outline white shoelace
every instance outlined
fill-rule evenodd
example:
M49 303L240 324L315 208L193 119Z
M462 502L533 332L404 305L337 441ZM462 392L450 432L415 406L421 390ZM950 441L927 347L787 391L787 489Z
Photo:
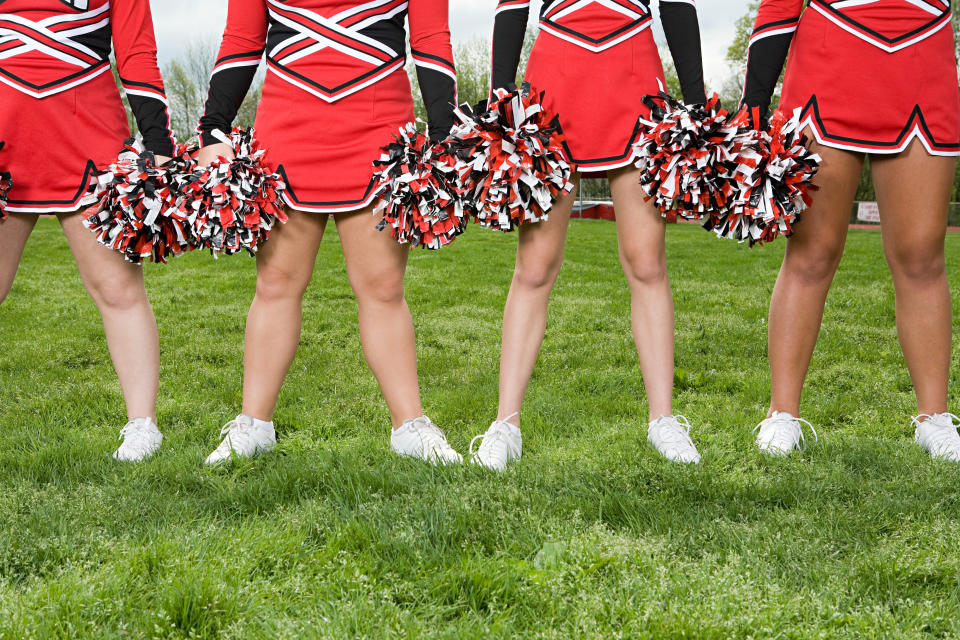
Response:
M118 440L122 440L126 443L129 442L133 444L142 444L142 439L152 433L152 422L146 419L135 419L128 422L119 432Z
M138 418L128 422L119 432L118 440L123 441L114 455L118 455L139 457L152 452L155 447L153 436L156 430L154 423L149 418Z
M411 422L410 431L416 434L420 441L423 448L424 453L433 452L437 450L448 451L452 450L443 432L426 417L415 418Z
M690 435L690 431L692 427L687 417L678 414L671 416L661 416L652 422L655 425L660 425L661 421L665 421L665 425L671 428L660 430L662 442L673 445L676 444L685 444L696 450L696 448Z
M778 449L784 451L788 451L799 445L801 449L805 448L806 442L803 430L803 425L807 426L813 435L815 442L818 442L818 435L812 424L804 419L792 416L788 418L780 416L768 418L760 422L752 431L756 434L768 421L775 428L774 435L769 444ZM796 433L788 437L784 430L778 423L796 423Z
M475 455L482 458L487 457L492 455L505 458L512 454L513 456L517 453L515 445L512 441L505 437L505 432L514 425L508 422L512 418L517 416L519 412L514 412L502 420L496 420L492 426L483 434L475 436L471 441L469 447L469 452L471 456ZM477 440L482 440L480 447L474 452L474 445ZM497 425L504 425L494 430L493 427ZM493 434L489 433L493 430Z
M221 429L220 436L224 439L218 449L225 445L230 449L234 449L234 443L242 448L247 444L251 436L251 432L253 428L253 424L234 419L229 422Z
M951 413L943 413L934 415L925 414L921 414L912 418L912 423L917 430L922 425L941 417L949 420L949 424L942 424L938 421L932 422L933 426L942 427L936 431L931 433L929 439L933 453L939 454L945 451L952 452L954 448L950 445L957 445L960 437L957 432L957 424L960 420L957 416ZM924 422L920 418L927 418Z

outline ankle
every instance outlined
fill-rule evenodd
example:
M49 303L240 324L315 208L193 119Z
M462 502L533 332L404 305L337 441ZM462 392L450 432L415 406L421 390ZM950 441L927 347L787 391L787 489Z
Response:
M406 424L418 419L423 418L429 420L421 408L415 412L409 412L402 414L406 417L399 419L392 418L392 428L394 432Z
M263 419L264 417L268 417L267 414L263 413L254 414L249 412L244 411L240 414L250 419L255 427L262 428L274 428L274 424L271 416L267 419ZM258 415L262 417L257 417Z
M772 404L768 410L766 417L770 418L774 416L774 414L786 414L792 417L799 417L799 408L795 406L791 406L784 408L786 405L774 405Z
M497 416L496 421L509 424L519 429L520 423L520 415L519 411L500 411Z

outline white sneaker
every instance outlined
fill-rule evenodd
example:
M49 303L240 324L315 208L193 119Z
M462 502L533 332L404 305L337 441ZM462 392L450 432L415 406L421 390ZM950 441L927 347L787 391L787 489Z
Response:
M687 418L679 415L662 416L649 423L648 434L648 441L655 447L658 452L670 461L684 463L699 463L701 458L689 434L691 426Z
M435 464L439 463L445 464L462 462L462 457L448 443L443 432L427 416L422 416L404 422L398 429L393 430L391 437L391 447L394 452L402 456L417 458Z
M151 456L161 445L163 436L152 419L147 417L131 419L120 431L120 438L122 442L118 449L113 453L113 458L119 461L134 462L141 461Z
M957 422L960 422L960 418L950 413L941 413L932 415L922 414L915 417L911 420L915 426L915 442L928 451L933 458L956 462L960 462L960 436L957 431ZM924 416L926 420L920 421Z
M493 422L486 432L473 438L469 448L472 462L492 470L503 471L510 462L521 458L522 450L522 436L520 428L506 421L514 416L510 416L505 420L498 420ZM478 439L482 440L478 448L474 453L474 444Z
M814 428L808 421L796 417L786 412L775 412L772 415L759 423L754 430L757 434L756 443L760 450L772 456L785 457L793 450L805 446L805 438L802 431L802 425L805 424L813 434L816 442L818 437Z
M252 417L241 414L224 426L220 435L224 437L220 444L205 460L205 464L216 464L228 459L233 455L240 457L252 457L260 453L272 450L276 443L276 437L275 430L270 426L256 426Z

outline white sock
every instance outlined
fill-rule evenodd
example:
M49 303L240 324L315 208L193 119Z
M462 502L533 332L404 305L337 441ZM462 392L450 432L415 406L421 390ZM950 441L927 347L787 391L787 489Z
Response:
M522 437L521 431L519 427L509 422L503 421L498 421L507 425L510 431L513 435L518 437Z
M264 429L268 428L270 429L274 429L274 425L273 421L264 421L254 418L251 416L254 426Z

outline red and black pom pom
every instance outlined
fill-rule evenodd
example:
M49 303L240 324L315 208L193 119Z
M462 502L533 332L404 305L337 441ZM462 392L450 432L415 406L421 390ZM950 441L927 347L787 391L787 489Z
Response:
M13 183L11 175L9 172L0 170L0 222L6 217L5 209L7 205L9 191ZM0 150L2 150L4 145L4 141L0 141Z
M459 192L470 212L482 226L503 231L512 231L520 225L546 220L558 196L573 189L572 170L563 153L564 138L557 117L542 106L543 93L534 92L526 82L518 90L496 89L487 109L462 107L456 112L461 122L451 130L450 146L458 159L457 165Z
M229 137L222 135L222 141L232 146L235 156L231 161L222 157L205 167L194 166L192 170L178 177L178 198L177 207L181 215L190 221L197 247L209 249L215 256L222 253L229 255L245 250L252 256L269 237L270 231L278 221L287 222L280 194L286 188L280 176L272 171L264 162L265 152L253 136L253 130L235 128Z
M664 217L672 221L679 217L696 221L726 207L732 190L723 176L727 164L732 158L731 147L737 128L728 122L728 114L721 108L716 94L704 105L687 105L662 92L656 96L646 96L643 101L651 110L650 120L641 119L642 133L634 147L635 166L641 170L640 185Z
M189 160L184 147L178 148L178 155L166 164L157 167L154 154L144 148L142 141L131 138L125 141L116 161L98 174L79 204L92 207L83 213L83 224L93 232L100 244L121 252L127 261L138 264L145 260L165 263L168 257L181 254L193 249L190 225L176 207L175 177L187 168Z
M775 112L768 127L759 126L760 119L757 110L750 112L745 109L730 121L738 127L735 143L735 156L732 163L728 163L727 176L732 192L728 206L720 213L704 224L705 228L712 230L720 237L749 242L751 246L770 241L781 235L789 237L803 212L811 202L809 192L816 189L812 182L819 169L821 157L807 149L805 136L801 133L798 113L789 118L780 111Z
M395 136L394 141L383 148L381 157L374 162L375 198L377 202L373 212L382 216L377 226L378 230L390 229L391 236L400 243L430 249L438 249L448 244L464 231L468 220L461 201L457 196L455 159L443 144L435 144L412 123L407 123Z

